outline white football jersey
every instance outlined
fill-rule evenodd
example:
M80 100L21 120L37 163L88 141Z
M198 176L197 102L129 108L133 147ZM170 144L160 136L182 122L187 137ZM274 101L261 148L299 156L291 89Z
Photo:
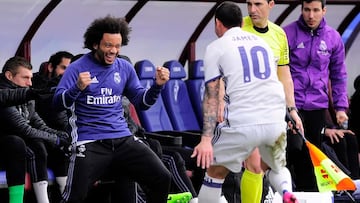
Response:
M277 67L275 58L271 49L263 39L238 27L235 27L230 29L222 36L207 46L204 59L205 81L207 82L220 77L224 77L225 87L225 95L226 101L225 118L232 127L244 125L257 124L274 123L284 121L286 107L284 90L282 85L277 76Z

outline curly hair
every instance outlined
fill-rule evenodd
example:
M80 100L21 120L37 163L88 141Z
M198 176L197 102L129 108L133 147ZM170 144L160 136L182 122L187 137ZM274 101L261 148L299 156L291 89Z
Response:
M93 51L94 51L94 47L93 49L94 44L99 44L102 38L103 38L103 34L106 33L115 34L120 33L122 38L122 44L120 45L124 46L128 44L129 40L129 34L131 30L131 29L125 19L126 18L119 18L108 15L106 17L95 19L90 25L84 34L84 48L87 48Z

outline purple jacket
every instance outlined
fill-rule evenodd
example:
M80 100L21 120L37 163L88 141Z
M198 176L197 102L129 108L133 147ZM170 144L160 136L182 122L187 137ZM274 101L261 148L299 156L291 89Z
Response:
M347 75L345 63L345 51L343 42L338 32L334 29L327 25L325 19L322 20L319 26L316 30L311 30L306 24L301 15L298 20L284 27L288 39L290 54L290 69L294 84L294 90L296 105L298 109L309 110L324 109L328 108L329 100L328 94L329 90L329 83L330 81L334 108L338 111L348 109L347 86Z

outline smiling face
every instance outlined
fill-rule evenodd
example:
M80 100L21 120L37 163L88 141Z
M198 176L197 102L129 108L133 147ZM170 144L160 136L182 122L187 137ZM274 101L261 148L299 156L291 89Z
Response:
M109 65L113 64L117 56L119 55L122 42L122 38L120 33L115 34L105 33L104 32L102 40L101 39L99 44L94 45L95 53L95 58L101 63L105 65Z
M313 30L317 28L318 27L326 12L326 8L324 7L323 9L321 1L313 1L309 3L305 2L303 2L302 9L302 15L304 20L308 27L309 27Z
M249 15L252 21L253 25L259 28L263 28L267 26L267 22L269 17L270 11L273 7L274 6L274 2L273 0L267 1L269 0L249 0L245 1L247 2L248 15Z

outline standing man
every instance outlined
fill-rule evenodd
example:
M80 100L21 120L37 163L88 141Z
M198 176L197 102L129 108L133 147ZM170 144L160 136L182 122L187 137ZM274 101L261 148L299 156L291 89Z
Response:
M348 108L347 87L347 76L345 64L345 51L343 42L338 32L327 24L324 17L326 12L325 0L301 0L301 15L298 20L290 24L284 28L289 40L291 73L294 83L294 87L296 106L299 110L304 122L304 130L306 138L318 147L320 147L322 142L321 130L325 125L325 114L329 106L329 98L332 97L334 109L336 110L336 114L337 124L341 125L349 119L344 111ZM294 167L296 175L296 184L297 190L312 191L317 191L316 183L312 165L306 147L304 147L300 157L291 158L294 162ZM329 95L329 87L331 87L332 95Z
M285 33L283 29L269 20L269 15L271 10L275 4L274 0L247 0L248 16L244 17L242 29L258 36L265 40L272 50L277 64L277 75L284 88L286 101L287 110L296 123L296 127L302 131L303 128L301 119L298 115L295 105L293 80L290 73L289 62L289 54L288 41ZM266 170L267 166L261 163L261 157L258 149L256 148L251 154L245 162L245 170L242 174L240 188L241 186L241 203L255 203L261 202L263 186L263 171ZM228 101L225 96L225 103L228 103ZM222 115L221 111L219 116Z
M201 141L194 149L192 157L197 157L197 165L207 169L204 181L199 193L199 203L217 203L220 197L222 185L226 176L230 172L240 172L242 163L256 147L258 147L263 160L270 167L269 176L276 189L283 197L283 202L298 202L292 192L292 186L291 175L285 166L286 162L285 150L286 144L286 124L285 119L286 104L284 90L277 76L274 54L271 49L260 37L241 30L242 20L242 14L240 8L233 2L224 2L218 6L215 12L215 32L219 38L208 46L205 53L204 64L206 87L203 105L204 117L203 131ZM219 92L220 80L224 80L225 94L231 103L228 104L224 116L225 121L217 125L217 119L219 107Z
M54 100L55 105L70 110L71 114L69 121L73 143L73 147L69 165L67 186L63 195L63 202L74 203L79 203L83 201L93 183L107 173L112 173L112 178L116 181L121 181L120 176L126 175L131 179L146 187L147 203L166 203L171 179L170 173L156 154L142 142L131 134L123 114L122 97L126 96L132 103L140 109L148 109L154 104L160 93L164 84L169 80L169 70L163 67L157 67L155 83L148 90L141 86L133 66L127 61L118 57L121 47L128 44L130 28L124 18L118 18L110 16L94 20L87 29L84 35L84 47L92 50L69 65L56 89Z

